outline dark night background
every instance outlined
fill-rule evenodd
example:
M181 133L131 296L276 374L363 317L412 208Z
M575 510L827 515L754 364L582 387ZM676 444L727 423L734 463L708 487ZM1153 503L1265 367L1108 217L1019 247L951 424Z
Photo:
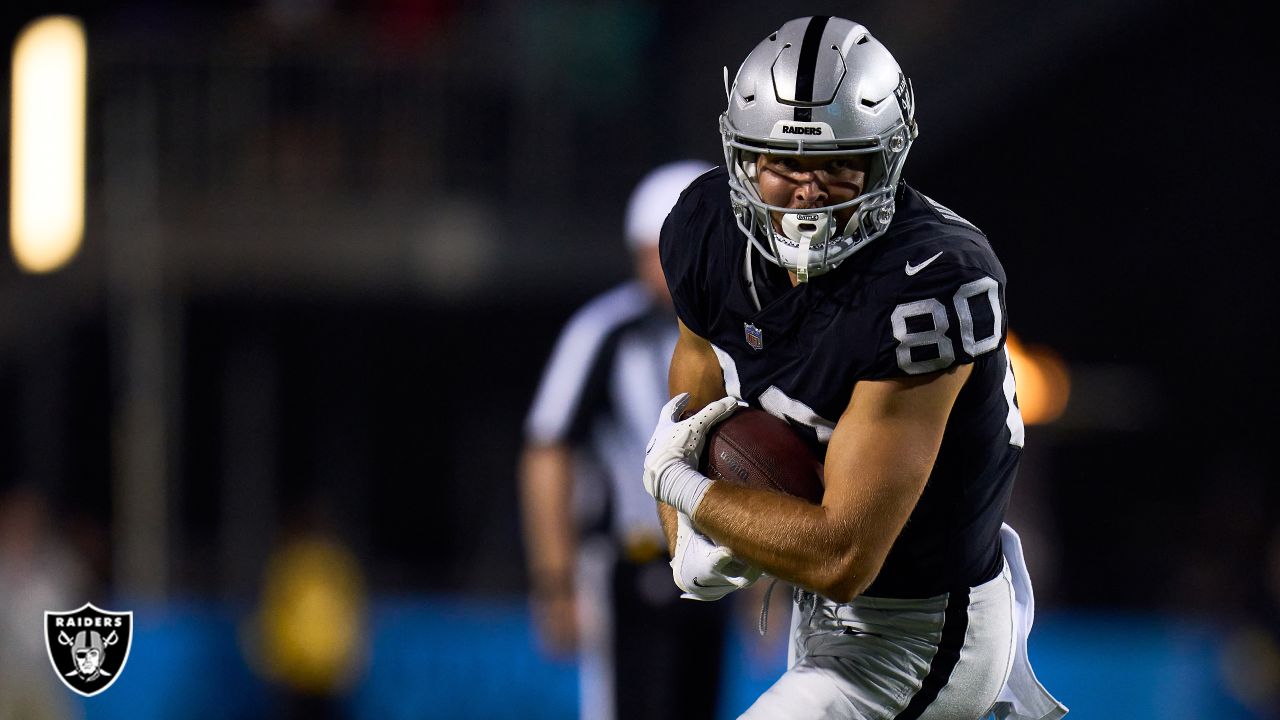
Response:
M725 102L720 66L735 67L759 38L793 15L836 13L864 22L894 53L915 84L921 130L904 177L986 231L1009 274L1010 325L1025 342L1053 348L1072 371L1072 402L1059 422L1032 428L1013 515L1025 522L1043 612L1207 618L1230 627L1261 627L1274 644L1280 607L1280 501L1271 461L1277 344L1272 211L1278 153L1270 27L1232 3L1154 2L826 3L522 2L244 2L234 3L9 3L1 14L8 43L31 18L55 11L79 14L90 34L87 227L82 251L64 270L29 276L6 253L0 275L0 492L36 487L88 569L91 595L158 604L203 600L253 603L269 545L296 528L324 528L358 557L372 596L512 597L525 592L514 471L524 413L559 327L576 306L629 274L620 223L629 188L653 165L686 156L721 161L716 119ZM160 467L163 567L140 567L122 544L121 448L136 447ZM156 410L141 426L128 419L134 401Z

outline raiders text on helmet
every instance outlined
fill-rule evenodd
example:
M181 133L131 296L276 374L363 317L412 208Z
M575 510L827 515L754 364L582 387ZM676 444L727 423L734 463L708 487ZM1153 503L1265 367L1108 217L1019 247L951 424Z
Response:
M912 86L890 53L861 25L841 18L813 17L791 20L755 47L740 67L729 92L729 105L720 122L733 204L739 227L768 259L795 273L800 281L827 272L886 230L894 214L894 197L907 154L917 134ZM825 208L796 210L764 203L756 180L756 161L761 154L815 157L855 154L866 155L870 163L865 190L851 201ZM852 217L841 227L837 227L836 213L852 208ZM816 209L821 221L798 221L797 214L813 215ZM780 231L771 220L770 211L781 214Z

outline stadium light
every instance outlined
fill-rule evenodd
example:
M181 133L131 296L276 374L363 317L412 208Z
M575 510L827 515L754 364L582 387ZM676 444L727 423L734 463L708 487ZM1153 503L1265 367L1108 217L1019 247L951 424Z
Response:
M84 27L76 17L50 16L32 21L18 36L12 58L10 226L12 253L21 269L34 273L52 272L65 265L75 254L81 243L84 227L85 130L87 49Z
M1016 381L1019 408L1025 424L1034 425L1050 423L1059 418L1065 410L1070 396L1070 377L1066 365L1057 353L1043 346L1025 346L1013 332L1009 332L1007 346Z

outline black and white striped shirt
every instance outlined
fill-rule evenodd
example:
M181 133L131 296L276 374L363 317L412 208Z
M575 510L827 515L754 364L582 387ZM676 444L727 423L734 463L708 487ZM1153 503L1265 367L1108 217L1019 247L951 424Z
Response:
M631 281L598 296L576 312L562 331L543 376L525 427L526 441L532 444L567 444L576 450L585 464L581 476L600 475L604 481L594 488L588 483L576 483L587 496L603 488L608 528L620 541L642 534L657 535L660 531L653 501L640 481L644 450L659 410L668 398L667 374L677 335L675 316L656 301L639 281Z

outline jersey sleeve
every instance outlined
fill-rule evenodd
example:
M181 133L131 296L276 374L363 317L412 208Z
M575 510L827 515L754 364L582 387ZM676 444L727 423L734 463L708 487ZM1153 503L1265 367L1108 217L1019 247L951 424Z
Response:
M968 242L962 247L948 246L931 262L923 266L917 263L915 273L907 275L911 262L882 281L877 293L879 310L874 316L873 337L878 338L875 353L864 377L874 379L909 376L945 370L957 364L971 363L981 356L1004 346L1007 329L1004 270L984 240Z
M683 193L665 220L660 235L660 255L663 270L677 316L688 328L701 337L708 337L710 324L706 258L707 227L709 211L697 181Z
M525 440L534 444L576 443L586 435L593 411L603 406L607 390L607 374L609 366L610 338L620 326L642 313L647 306L646 293L639 284L633 281L593 300L574 314L561 333L542 376L534 401L525 423Z

